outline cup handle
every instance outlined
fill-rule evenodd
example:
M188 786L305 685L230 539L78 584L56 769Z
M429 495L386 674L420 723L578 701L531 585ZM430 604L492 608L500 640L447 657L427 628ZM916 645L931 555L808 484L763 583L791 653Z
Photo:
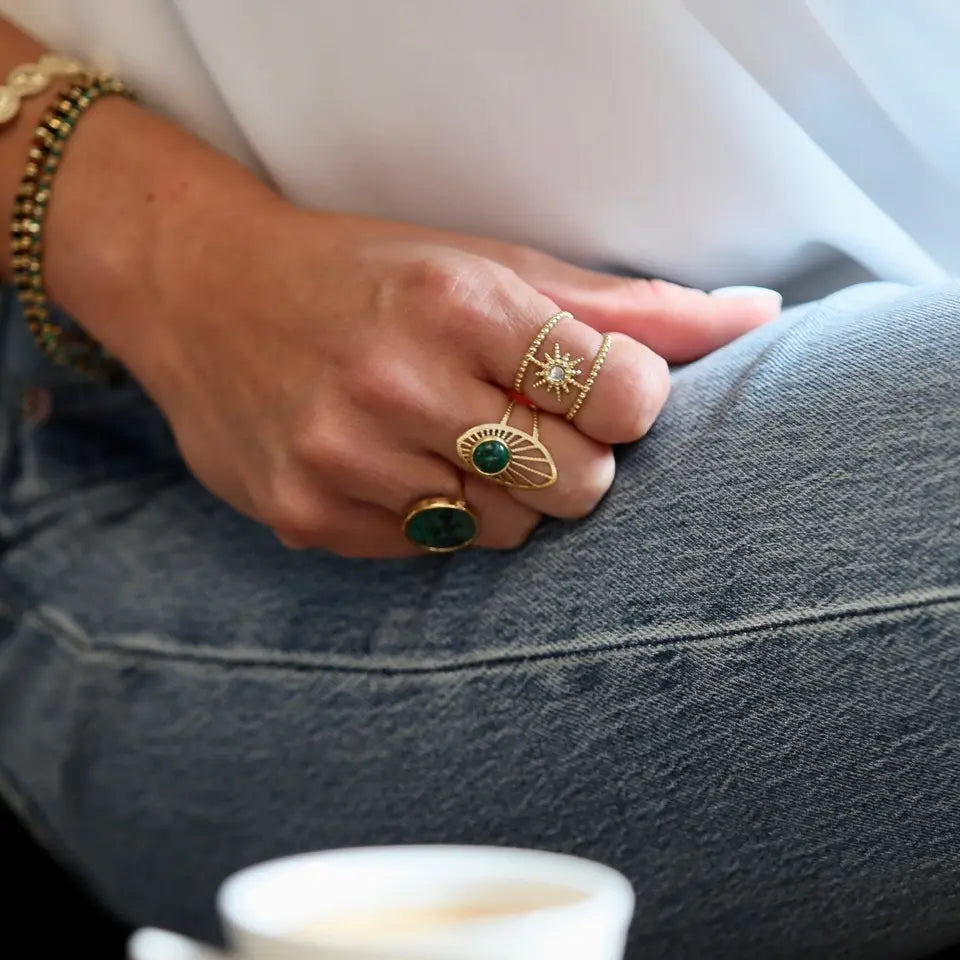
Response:
M143 928L135 932L129 940L127 948L129 960L233 960L230 955L177 934L156 928Z

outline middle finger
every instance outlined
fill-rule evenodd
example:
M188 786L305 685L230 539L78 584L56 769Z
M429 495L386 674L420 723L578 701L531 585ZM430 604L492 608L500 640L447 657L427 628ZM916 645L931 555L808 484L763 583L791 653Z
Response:
M517 390L544 411L565 416L581 400L573 423L580 431L595 440L611 444L632 442L647 434L669 393L669 374L666 362L644 345L621 333L611 334L605 354L600 355L605 342L601 333L557 308L553 302L518 280L499 300L488 323L484 325L481 349L488 373L504 390ZM538 336L548 321L555 316L559 317L542 339ZM581 397L582 389L593 372L595 378L590 390ZM518 383L518 374L525 363L526 369Z

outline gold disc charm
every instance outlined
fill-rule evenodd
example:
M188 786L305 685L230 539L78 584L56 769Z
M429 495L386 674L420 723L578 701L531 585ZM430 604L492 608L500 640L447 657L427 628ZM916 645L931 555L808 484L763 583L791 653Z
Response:
M500 423L488 423L475 426L460 436L457 441L457 453L464 465L476 473L503 485L520 489L540 489L556 484L558 474L555 462L549 452L539 439L539 413L534 407L532 432L528 433L508 424L515 405L511 400Z

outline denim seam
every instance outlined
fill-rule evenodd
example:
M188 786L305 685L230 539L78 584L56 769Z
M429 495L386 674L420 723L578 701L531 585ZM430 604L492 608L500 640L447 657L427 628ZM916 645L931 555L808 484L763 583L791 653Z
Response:
M77 623L63 612L45 605L21 612L21 619L37 621L50 632L54 640L89 658L125 660L138 659L228 667L269 668L289 671L382 676L428 675L453 673L530 663L569 660L624 651L698 645L707 642L746 638L776 630L839 622L960 605L960 588L951 588L946 592L939 590L935 595L908 599L903 594L886 602L858 603L840 609L796 614L754 623L668 634L560 648L484 654L432 662L425 659L418 663L382 662L378 664L346 657L338 661L326 655L275 653L249 651L234 652L206 646L191 649L136 646L119 644L95 645Z

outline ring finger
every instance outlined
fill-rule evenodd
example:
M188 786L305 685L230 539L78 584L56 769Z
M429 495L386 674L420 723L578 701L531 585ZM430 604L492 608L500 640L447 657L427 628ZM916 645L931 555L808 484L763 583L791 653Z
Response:
M392 556L404 556L403 520L420 500L440 497L454 504L464 496L468 508L477 521L476 546L510 550L525 541L540 520L540 512L510 496L507 490L477 479L467 478L465 491L460 488L460 470L429 451L414 452L400 448L391 450L389 456L378 457L362 462L355 459L334 466L328 461L321 473L349 498L351 508L342 516L335 512L327 513L324 526L328 531L332 522L336 528L338 537L347 543L349 526L358 520L362 506L365 519L358 531L357 542L377 543ZM315 492L309 498L317 503L325 501L314 474L308 470L302 473L302 484ZM370 449L389 450L389 443L370 444ZM283 539L292 547L295 538L289 536Z
M529 489L506 485L502 489L518 502L539 512L559 518L577 518L590 514L610 487L615 473L615 463L611 447L587 437L561 418L540 413L537 418L537 444L531 445L529 441L534 438L534 411L516 404L506 424L509 433L521 432L528 439L521 439L523 449L515 462L520 466L523 459L534 467L533 482L542 482L542 476L551 469L536 458L546 456L554 465L556 480L552 485ZM441 418L421 427L421 439L432 451L490 484L496 477L487 479L469 456L464 462L458 455L458 438L481 436L477 428L484 425L501 425L508 403L506 396L495 387L479 382L466 388L461 387L455 403L437 404L435 408L442 411ZM510 480L511 474L505 470L503 476Z

